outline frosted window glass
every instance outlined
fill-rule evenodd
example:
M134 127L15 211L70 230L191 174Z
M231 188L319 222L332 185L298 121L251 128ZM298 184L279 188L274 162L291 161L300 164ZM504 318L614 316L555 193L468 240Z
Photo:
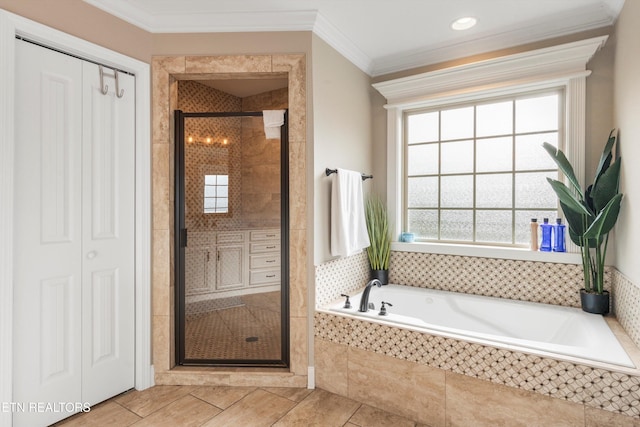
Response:
M439 137L438 112L432 112L430 113L416 114L408 116L408 143L410 144L424 142L430 142L437 141Z
M483 208L512 208L512 174L508 174L501 174L479 175L476 178L476 207Z
M557 169L556 164L542 146L545 141L557 147L558 145L558 136L557 132L549 133L529 135L519 136L516 137L516 170L528 170L551 169Z
M489 136L511 134L513 126L513 102L510 101L480 105L476 109L476 136L480 137Z
M410 208L421 207L419 208L425 207L438 208L438 177L421 177L419 178L408 178L408 207Z
M208 185L206 186L205 187L205 198L217 197L216 196L216 188L217 187Z
M476 172L487 172L512 171L512 137L503 137L501 138L493 138L478 140L476 144Z
M438 239L438 210L408 210L408 231L414 233L418 239Z
M217 197L226 198L228 198L228 186L221 186L217 187Z
M536 218L539 224L543 222L543 218L549 218L549 223L554 224L556 220L557 214L557 210L550 210L546 211L542 210L529 210L525 211L519 210L515 210L515 244L528 245L530 244L530 228L531 218ZM540 229L538 224L538 239L540 242ZM569 238L567 234L567 242L569 242Z
M428 144L424 145L416 145L408 147L408 175L417 175L438 174L438 154L439 148L438 144Z
M217 175L217 185L221 186L228 186L228 175Z
M441 173L445 174L450 173L468 173L473 172L473 141L461 141L457 142L441 143Z
M441 133L441 140L449 140L469 138L473 137L474 131L474 107L465 107L461 108L448 110L443 110L441 113L442 128Z
M549 172L547 173L516 173L515 178L515 184L516 188L515 195L515 204L516 208L533 208L542 209L547 208L551 209L556 208L558 204L556 195L546 178L549 177L557 179L557 172Z
M473 241L473 212L470 210L441 210L441 226L440 231L442 240L469 241Z
M515 107L516 115L516 133L556 130L558 129L558 102L559 98L557 94L552 95L517 100Z
M452 207L473 208L473 176L469 175L463 176L445 176L441 177L441 207Z
M205 185L210 186L216 185L216 181L217 175L205 175Z
M511 211L490 211L476 210L476 241L484 242L503 243L511 243L512 239L512 215Z

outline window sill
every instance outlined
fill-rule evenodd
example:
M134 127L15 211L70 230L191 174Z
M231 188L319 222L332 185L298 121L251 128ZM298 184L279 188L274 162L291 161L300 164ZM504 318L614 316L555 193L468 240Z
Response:
M438 243L414 242L415 243L392 242L391 250L401 252L414 252L477 257L540 262L571 264L581 264L581 258L580 253L565 253L533 251L522 248L508 248L488 246L471 245Z

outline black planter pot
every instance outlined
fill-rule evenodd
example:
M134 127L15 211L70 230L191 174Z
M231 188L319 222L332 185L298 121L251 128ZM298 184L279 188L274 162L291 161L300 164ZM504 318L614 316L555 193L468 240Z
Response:
M589 293L584 290L586 289L581 289L580 292L582 310L586 312L595 314L599 314L603 315L609 313L610 298L609 292L605 290L602 294L593 293Z
M379 279L382 284L383 285L387 285L389 281L389 270L372 270L371 279Z

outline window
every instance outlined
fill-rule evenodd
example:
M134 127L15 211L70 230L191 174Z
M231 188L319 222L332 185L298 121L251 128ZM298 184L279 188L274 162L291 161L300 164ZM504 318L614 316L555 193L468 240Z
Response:
M561 90L548 91L477 101L472 103L448 105L404 112L405 158L404 190L405 194L404 229L414 233L417 240L520 246L529 244L531 218L555 220L558 210L557 199L546 178L558 178L558 168L542 147L543 142L548 142L558 147L561 130L564 96Z
M204 213L227 213L229 204L228 199L228 175L205 175L204 196Z

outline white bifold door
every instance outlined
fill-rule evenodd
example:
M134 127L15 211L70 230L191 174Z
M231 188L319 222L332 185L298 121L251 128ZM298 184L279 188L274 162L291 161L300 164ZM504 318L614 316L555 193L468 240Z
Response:
M98 65L27 42L16 40L16 88L14 276L14 378L14 426L37 426L50 424L133 387L134 383L134 107L135 77L122 73L117 77L122 97L116 96L115 78L105 77L108 93L103 95ZM104 70L113 76L113 70Z

